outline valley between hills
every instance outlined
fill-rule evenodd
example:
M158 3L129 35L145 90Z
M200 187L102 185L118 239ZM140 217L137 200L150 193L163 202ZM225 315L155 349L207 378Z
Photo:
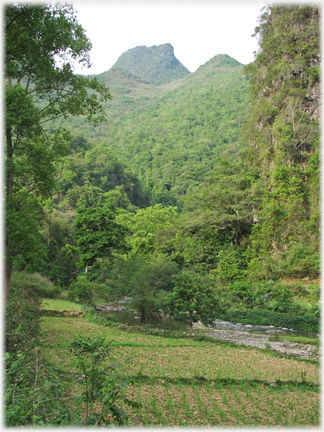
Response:
M320 211L320 120L321 94L320 71L320 9L314 5L270 5L264 8L254 33L260 45L254 61L246 66L224 53L216 55L192 73L175 57L173 45L139 46L122 53L113 68L98 75L75 75L69 62L55 68L54 54L64 57L67 51L88 66L90 45L83 28L75 21L73 5L33 6L14 4L5 7L5 149L5 344L5 425L10 426L217 426L297 426L318 427L320 420Z

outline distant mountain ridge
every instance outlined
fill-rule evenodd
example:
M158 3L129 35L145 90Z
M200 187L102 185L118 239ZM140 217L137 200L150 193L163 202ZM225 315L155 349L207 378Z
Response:
M155 45L150 47L142 46L138 46L125 52L118 58L117 62L113 65L112 69L121 68L129 71L145 80L147 83L154 84L163 84L171 81L175 79L183 78L191 73L174 55L174 47L169 43L159 45Z
M169 43L154 48L138 47L122 54L114 66L96 77L109 88L113 99L104 104L107 116L107 121L94 126L79 118L57 119L58 125L70 126L72 133L83 137L87 142L102 143L108 150L117 155L139 180L151 204L176 205L180 208L186 196L199 187L212 172L218 163L218 159L228 155L236 160L239 147L239 135L241 126L249 110L249 98L247 94L248 79L243 74L243 65L226 54L218 54L192 73L185 69L185 76L179 77L182 65L175 58L174 67L166 68L174 57L173 48Z
M216 68L235 67L241 66L242 64L233 58L226 54L218 54L212 58L203 65L198 68L198 70L203 67L205 68L212 65L212 67Z

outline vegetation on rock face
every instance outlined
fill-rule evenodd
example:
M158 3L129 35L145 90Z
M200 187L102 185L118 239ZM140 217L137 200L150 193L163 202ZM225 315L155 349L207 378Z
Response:
M256 34L259 38L260 52L253 63L245 67L250 80L250 86L253 99L253 106L251 116L243 129L242 140L244 147L243 158L254 174L253 189L257 190L258 202L258 222L254 227L251 238L252 250L250 268L261 275L268 276L272 274L294 277L317 276L319 271L319 115L320 93L319 73L320 55L320 17L318 7L305 6L274 6L266 9L260 19L260 24L256 29Z

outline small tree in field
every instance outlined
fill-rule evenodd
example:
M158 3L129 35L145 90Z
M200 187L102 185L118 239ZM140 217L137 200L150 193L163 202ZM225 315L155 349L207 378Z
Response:
M70 342L69 349L73 356L72 364L78 373L82 374L84 379L83 384L83 393L75 399L84 402L85 406L84 420L85 426L107 425L111 422L108 415L110 413L115 421L121 426L130 420L125 412L118 406L118 402L122 401L134 409L139 409L142 405L132 401L125 397L124 387L134 383L134 379L123 378L114 372L115 368L121 364L114 362L107 366L106 362L112 349L112 341L106 344L104 335L97 335L92 338L85 337L81 337Z
M175 280L175 286L172 292L163 298L161 305L161 308L167 313L172 316L176 316L185 319L189 319L190 325L191 330L195 321L200 321L205 325L213 325L216 318L220 316L222 310L218 298L209 285L203 278L196 274L188 271L176 275Z

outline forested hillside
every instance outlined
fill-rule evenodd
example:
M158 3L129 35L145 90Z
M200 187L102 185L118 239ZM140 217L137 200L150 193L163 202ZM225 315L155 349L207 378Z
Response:
M73 98L74 107L64 101L53 110L50 94L42 90L43 81L14 70L7 100L10 114L14 92L20 92L21 86L39 92L34 104L35 126L26 121L12 127L8 116L8 130L19 134L20 129L33 131L23 139L27 146L38 136L37 116L46 114L47 130L54 140L52 147L27 147L31 159L41 154L44 162L29 172L32 183L18 170L25 158L11 159L9 134L8 142L8 222L9 280L11 271L38 271L79 301L88 298L116 298L122 295L150 299L152 310L156 309L165 292L173 290L176 274L187 273L199 278L203 285L211 285L221 298L225 308L236 306L302 314L317 308L319 260L319 121L320 87L319 8L308 6L272 6L263 10L255 35L259 41L260 49L254 62L245 66L225 54L219 54L190 74L174 56L171 44L148 48L136 47L124 53L112 69L96 77L74 77L76 85L88 86L89 104L100 114L91 125L84 116L90 105L77 108L79 101ZM154 282L153 270L167 279ZM17 231L13 227L24 216L24 223ZM315 285L301 282L301 277L314 280ZM34 230L34 237L25 237L23 231ZM104 96L95 104L93 99L98 92ZM68 149L57 133L70 143ZM16 182L12 188L10 171ZM300 301L304 291L307 302ZM141 294L135 290L146 286ZM107 229L111 236L102 235ZM51 108L43 108L48 101ZM37 195L27 191L38 190Z
M80 134L88 141L101 143L113 152L118 151L119 155L139 178L151 204L176 205L181 206L184 195L198 187L216 164L216 158L225 155L236 157L239 146L238 137L241 126L248 113L249 99L246 89L247 79L242 72L243 65L226 55L217 55L196 71L181 80L177 79L165 85L149 85L141 78L124 69L113 69L98 76L98 80L108 85L113 98L111 102L104 105L108 116L108 121L92 128L76 119L71 119L70 128Z
M171 81L177 78L182 78L190 73L186 67L184 67L174 55L174 50L171 44L167 44L149 47L141 46L131 49L121 55L118 59L113 68L120 68L128 70L137 75L139 75L146 81L153 84L160 84Z

